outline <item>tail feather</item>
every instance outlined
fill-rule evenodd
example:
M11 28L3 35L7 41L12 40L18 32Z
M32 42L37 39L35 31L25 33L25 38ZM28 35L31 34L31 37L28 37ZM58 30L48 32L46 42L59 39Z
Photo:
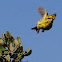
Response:
M37 31L38 30L37 27L33 27L32 30L36 30Z
M32 30L36 30L37 32L38 33L39 33L39 29L36 28L38 27L33 27Z

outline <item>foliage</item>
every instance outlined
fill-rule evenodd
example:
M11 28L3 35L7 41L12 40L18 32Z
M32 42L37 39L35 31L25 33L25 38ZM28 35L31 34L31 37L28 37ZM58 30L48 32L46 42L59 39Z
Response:
M2 38L0 38L0 62L21 62L21 61L25 56L29 56L32 52L33 51L29 48L25 51L23 51L23 45L22 47L20 36L19 38L18 36L16 41L12 35L11 37L11 35L7 30L6 34L2 34ZM13 60L10 59L14 58L13 59ZM28 62L28 61L29 60L25 61Z

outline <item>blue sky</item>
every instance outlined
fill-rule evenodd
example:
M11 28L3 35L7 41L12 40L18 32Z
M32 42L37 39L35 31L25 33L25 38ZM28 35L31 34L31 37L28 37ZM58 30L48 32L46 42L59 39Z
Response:
M9 31L16 40L17 35L18 36L22 37L21 38L21 42L24 47L24 50L28 49L26 48L31 48L32 50L32 54L30 56L26 57L22 60L24 62L28 59L29 62L62 62L62 27L61 29L62 25L62 0L0 0L0 37L2 37L1 35L2 33L6 33L6 31ZM56 19L54 21L52 29L48 31L45 31L43 34L40 30L39 34L36 33L36 31L30 29L33 27L35 27L38 20L42 18L41 17L39 13L37 12L37 8L40 8L38 7L42 7L46 9L49 14L53 14L56 13L57 15Z

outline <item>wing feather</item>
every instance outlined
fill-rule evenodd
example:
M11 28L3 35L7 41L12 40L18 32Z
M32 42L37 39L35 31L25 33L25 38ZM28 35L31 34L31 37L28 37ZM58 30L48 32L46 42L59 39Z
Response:
M47 11L43 8L38 8L38 12L40 13L43 18L47 16L48 15Z

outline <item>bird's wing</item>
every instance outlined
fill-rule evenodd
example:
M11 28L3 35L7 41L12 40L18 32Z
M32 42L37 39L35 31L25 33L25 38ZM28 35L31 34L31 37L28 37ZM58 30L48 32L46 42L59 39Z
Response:
M43 18L47 16L48 15L47 11L43 8L38 8L38 12L40 13Z
M46 18L51 19L55 20L54 19L56 18L56 14L54 14L46 16Z

